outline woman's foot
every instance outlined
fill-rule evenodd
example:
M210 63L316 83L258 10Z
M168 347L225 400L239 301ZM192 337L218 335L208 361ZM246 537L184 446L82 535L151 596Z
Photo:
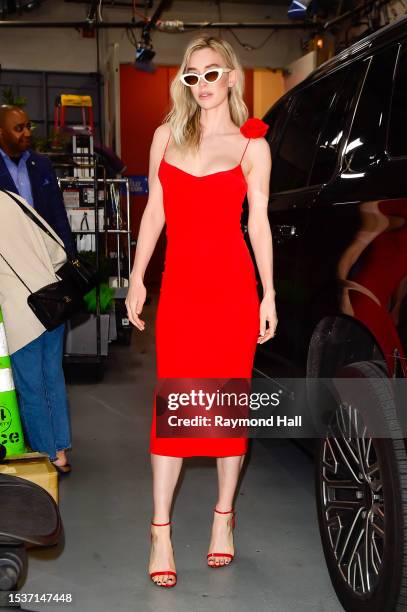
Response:
M151 546L149 566L149 574L160 571L170 570L176 572L175 566L174 555L170 536L170 523L169 525L159 526L151 525ZM157 584L161 586L166 585L171 586L176 583L176 576L165 573L161 575L152 576L152 580Z
M233 526L234 512L228 512L223 514L215 511L210 544L207 559L208 566L220 566L227 565L231 562L234 555L233 532ZM221 552L233 556L210 556L210 554L215 552Z
M62 474L71 472L71 466L68 461L66 455L66 451L64 450L60 450L62 451L57 451L57 459L51 462L53 463L53 464L56 468L58 472Z

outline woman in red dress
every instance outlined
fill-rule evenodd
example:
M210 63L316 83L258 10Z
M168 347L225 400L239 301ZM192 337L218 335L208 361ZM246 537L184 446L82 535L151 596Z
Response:
M150 152L148 203L142 217L126 305L130 321L141 331L146 327L140 316L146 296L144 273L162 230L166 224L167 249L156 319L156 347L157 375L160 380L199 378L211 379L226 378L250 379L256 346L272 338L277 324L272 268L272 238L267 214L271 165L270 147L264 137L268 126L258 118L247 119L248 111L243 99L244 72L230 43L215 37L207 36L195 39L188 46L178 73L171 84L172 109L162 124L155 131ZM226 566L233 558L234 497L248 442L246 437L176 437L157 435L156 399L154 400L150 445L153 479L154 508L151 529L151 549L149 571L152 581L161 586L175 586L177 578L170 534L170 511L173 495L184 456L216 456L219 487L207 560L209 567ZM263 286L263 297L259 300L254 265L241 230L240 221L243 201L247 192L249 208L248 232Z

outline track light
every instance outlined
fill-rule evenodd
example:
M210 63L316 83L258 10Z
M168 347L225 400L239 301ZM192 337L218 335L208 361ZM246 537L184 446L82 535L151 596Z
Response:
M41 3L41 0L20 0L17 4L18 4L20 9L27 10L31 10L35 8L38 8Z
M304 19L306 16L308 8L312 1L313 0L293 0L290 5L288 12L288 17L292 19Z
M29 11L39 7L42 1L43 0L0 0L0 19L4 19L7 15L18 12L25 11Z
M135 67L140 70L152 73L156 69L152 61L156 53L154 51L149 31L147 29L142 32L142 41L137 42L136 47Z
M147 46L143 43L138 43L136 49L135 67L141 70L149 72L155 72L155 67L152 63L152 60L155 55L155 51L150 47Z

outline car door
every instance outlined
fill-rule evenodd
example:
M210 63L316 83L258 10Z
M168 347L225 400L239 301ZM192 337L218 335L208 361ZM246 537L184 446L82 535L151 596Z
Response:
M273 239L273 275L275 286L278 324L274 338L257 349L255 363L258 372L270 376L304 376L304 356L306 352L306 344L304 338L306 307L309 300L309 277L307 271L307 240L310 213L322 187L319 181L311 180L314 161L319 148L325 146L322 140L328 119L333 112L346 75L339 71L293 93L290 100L282 108L285 118L274 116L274 108L264 119L270 123L274 120L280 131L279 136L274 136L272 126L270 131L272 162L269 208L269 218Z
M347 134L340 147L338 164L332 176L327 176L311 215L306 241L308 254L307 274L311 292L307 316L310 334L318 319L330 310L352 314L353 310L351 305L336 304L333 289L339 278L344 281L359 278L371 248L368 244L363 247L364 227L367 231L376 223L374 209L378 202L389 199L396 186L406 182L406 176L400 173L389 182L388 164L385 154L385 144L395 63L398 50L394 44L352 64L349 82L354 93L342 125L333 123L331 131L327 135L328 141L343 129ZM321 171L317 163L313 171L314 175L320 175ZM327 288L333 288L330 294ZM353 293L348 298L355 297Z

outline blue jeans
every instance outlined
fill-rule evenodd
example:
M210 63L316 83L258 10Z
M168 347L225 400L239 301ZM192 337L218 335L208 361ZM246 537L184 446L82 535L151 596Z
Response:
M54 330L45 332L39 337L11 355L12 370L19 402L20 416L27 440L32 450L48 453L52 462L57 458L56 452L71 447L71 438L69 410L62 364L64 335L65 326L61 325Z

